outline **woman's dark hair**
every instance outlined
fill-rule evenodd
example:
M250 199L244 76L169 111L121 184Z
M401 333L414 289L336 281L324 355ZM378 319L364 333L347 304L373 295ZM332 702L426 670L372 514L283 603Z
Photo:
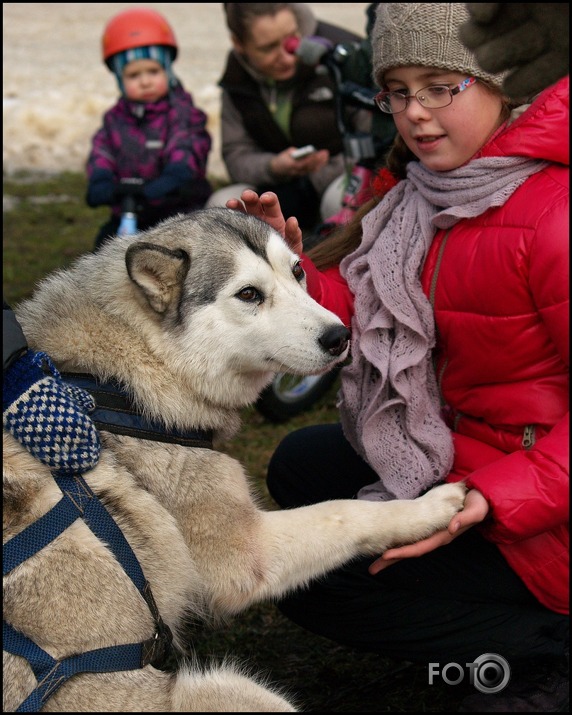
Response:
M255 19L262 16L273 16L284 9L288 9L295 13L291 3L223 3L226 19L227 26L230 32L242 43L249 39L250 29Z

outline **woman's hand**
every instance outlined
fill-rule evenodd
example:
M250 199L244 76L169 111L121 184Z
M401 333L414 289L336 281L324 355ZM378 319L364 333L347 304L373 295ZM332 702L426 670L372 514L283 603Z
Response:
M405 558L413 558L421 556L439 547L447 544L470 528L482 522L487 516L489 512L489 504L479 490L471 489L466 496L463 509L452 518L447 529L440 531L421 541L405 546L389 549L379 558L371 564L368 570L370 574L375 575L385 568Z
M318 150L307 156L299 159L294 159L291 154L295 147L289 147L289 148L275 155L270 162L270 170L276 177L287 178L295 178L307 175L319 170L329 162L330 155L328 150Z
M302 232L295 217L291 217L286 220L283 215L277 195L272 192L266 192L259 196L255 191L248 189L242 192L240 199L231 199L226 202L226 208L240 211L263 220L284 237L291 250L300 255L302 251Z

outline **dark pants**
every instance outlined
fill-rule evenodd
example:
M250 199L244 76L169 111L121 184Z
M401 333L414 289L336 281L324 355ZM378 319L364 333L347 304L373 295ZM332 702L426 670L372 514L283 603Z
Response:
M95 252L101 248L107 242L117 236L120 224L121 217L112 214L108 220L100 228L95 238L93 251ZM160 211L152 212L148 211L144 213L137 212L137 231L143 231L151 228L161 221L179 212L177 211L173 214L166 211Z
M361 558L285 598L277 605L288 618L312 632L348 646L408 661L448 663L452 661L464 664L485 653L497 653L514 665L529 658L563 655L568 646L568 617L557 614L541 606L509 566L495 545L482 538L477 529L471 529L448 545L419 558L402 560L373 577L366 571L373 558ZM372 470L354 451L344 437L339 423L305 428L292 433L283 440L272 457L268 472L268 489L281 508L290 508L336 498L352 498L360 488L376 479Z
M94 243L94 252L96 251L108 241L117 235L120 223L120 218L118 217L112 216L109 220L100 227L96 236Z
M320 223L320 197L310 181L307 177L301 177L287 182L256 186L259 194L267 191L271 191L277 194L283 214L286 219L294 215L297 219L301 229L313 230Z

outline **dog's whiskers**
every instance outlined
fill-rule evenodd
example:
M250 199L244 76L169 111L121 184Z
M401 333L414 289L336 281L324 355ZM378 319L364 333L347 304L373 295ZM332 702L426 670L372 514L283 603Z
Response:
M269 355L268 360L278 362L280 365L280 371L283 371L282 368L287 369L287 367L282 361L277 358L278 353L288 348L290 346L286 345L285 345L281 347L276 349L273 353Z

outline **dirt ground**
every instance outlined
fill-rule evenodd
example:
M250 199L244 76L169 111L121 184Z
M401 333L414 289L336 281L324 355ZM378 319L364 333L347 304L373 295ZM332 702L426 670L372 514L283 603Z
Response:
M4 173L10 174L19 170L58 172L66 170L82 172L89 149L91 136L98 128L104 111L116 101L118 95L115 79L101 61L100 39L104 26L110 17L129 6L148 6L161 11L173 26L179 45L179 55L173 68L196 103L209 117L208 127L214 140L209 161L209 173L225 179L227 175L220 157L219 123L220 91L217 85L230 45L221 3L3 3L3 149ZM361 35L365 33L367 3L308 3L318 18L345 27Z

